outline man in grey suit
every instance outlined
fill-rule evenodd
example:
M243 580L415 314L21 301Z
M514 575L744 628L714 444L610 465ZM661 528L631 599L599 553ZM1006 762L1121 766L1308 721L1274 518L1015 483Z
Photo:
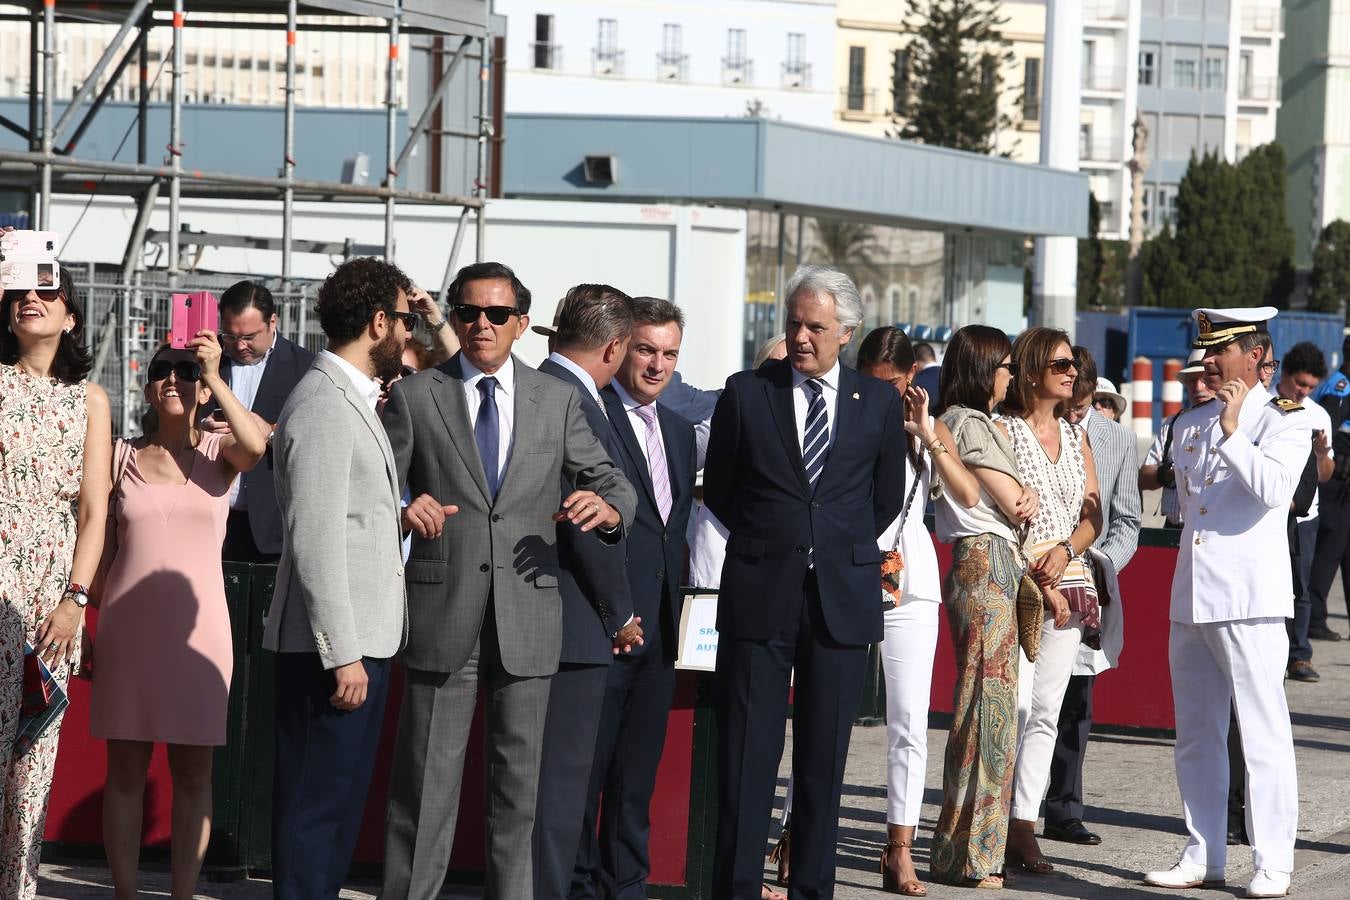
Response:
M264 647L276 653L276 719L273 818L273 896L301 900L337 896L347 872L358 833L382 724L391 659L403 644L407 625L400 528L400 483L390 445L374 412L382 381L399 374L402 352L416 322L407 302L412 284L394 265L372 258L358 258L341 265L321 286L316 310L329 344L289 396L272 443L276 490L284 528L274 596L265 622Z
M1078 376L1073 404L1065 413L1066 419L1085 428L1094 455L1104 527L1094 546L1110 560L1117 573L1123 570L1137 551L1142 505L1137 476L1139 469L1137 440L1132 430L1110 419L1093 407L1098 378L1096 362L1085 347L1074 346ZM1084 813L1082 775L1083 763L1092 720L1092 691L1096 673L1110 666L1102 651L1083 645L1062 702L1045 806L1045 838L1092 846L1101 842L1100 836L1088 830L1082 821Z
M466 743L480 685L487 699L487 900L530 900L533 894L530 854L550 675L557 671L563 635L555 525L565 519L599 540L618 543L636 508L636 492L606 453L587 422L576 388L516 361L510 349L527 328L530 294L509 268L499 263L479 263L461 269L449 290L453 322L463 350L448 362L395 383L383 414L399 473L413 497L403 521L414 534L407 570L411 634L403 658L408 670L390 788L383 896L389 900L433 900L443 884L453 843ZM564 475L577 489L564 498L560 486Z

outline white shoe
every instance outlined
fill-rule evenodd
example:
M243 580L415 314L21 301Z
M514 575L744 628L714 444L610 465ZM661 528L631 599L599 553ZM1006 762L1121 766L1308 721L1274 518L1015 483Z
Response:
M1291 877L1289 873L1278 872L1267 869L1260 869L1256 873L1249 885L1247 891L1247 898L1281 898L1289 895Z
M1222 886L1224 882L1224 873L1222 869L1212 870L1200 865L1181 860L1172 869L1149 872L1144 878L1145 884L1167 888L1185 889L1203 886Z

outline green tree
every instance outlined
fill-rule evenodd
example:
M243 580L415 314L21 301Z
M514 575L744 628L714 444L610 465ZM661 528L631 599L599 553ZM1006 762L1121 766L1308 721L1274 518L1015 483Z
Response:
M1101 305L1101 281L1104 264L1104 256L1103 243L1099 235L1101 227L1101 212L1100 205L1093 194L1089 190L1088 215L1089 237L1078 240L1077 272L1077 304L1080 309Z
M885 284L881 259L884 251L872 226L863 223L832 217L819 217L812 219L812 236L808 251L811 262L830 266L847 272L859 286L868 281L880 286Z
M1012 61L1011 43L1000 31L1008 19L1000 16L997 0L906 0L905 30L914 35L908 47L909 66L907 103L897 102L894 136L940 146L986 154L994 151L997 132L1012 125L1010 118L999 111L998 103L1002 81L1001 69Z
M1286 308L1294 285L1294 271L1292 262L1296 241L1286 218L1286 156L1283 146L1274 142L1254 148L1236 167L1241 180L1241 202L1249 239L1248 274L1256 286L1252 292L1263 302Z
M1318 311L1341 312L1350 299L1350 223L1339 219L1330 223L1322 230L1313 253L1313 263L1309 281L1310 292L1309 307Z
M1143 300L1146 305L1161 307L1187 307L1191 289L1187 271L1179 256L1177 242L1172 233L1170 225L1165 223L1162 230L1142 246L1140 263L1143 275Z

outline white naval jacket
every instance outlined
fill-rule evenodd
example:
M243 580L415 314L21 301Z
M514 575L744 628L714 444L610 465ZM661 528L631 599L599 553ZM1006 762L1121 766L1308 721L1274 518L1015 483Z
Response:
M1182 413L1176 422L1172 447L1178 496L1185 523L1173 581L1170 620L1177 623L1196 624L1293 615L1293 593L1287 534L1288 508L1311 449L1312 418L1301 408L1285 411L1259 384L1249 392L1240 411L1238 429L1225 439L1219 423L1224 406L1217 398Z

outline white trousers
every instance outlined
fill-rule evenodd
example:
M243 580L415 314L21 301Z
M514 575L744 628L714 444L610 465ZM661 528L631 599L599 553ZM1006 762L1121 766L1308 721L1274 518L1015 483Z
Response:
M888 746L888 824L917 827L922 807L927 760L927 729L932 677L939 624L940 603L924 600L912 600L886 612L881 653L886 695Z
M1037 661L1032 663L1021 653L1018 674L1018 748L1014 782L1014 799L1011 814L1013 819L1036 821L1047 789L1061 706L1079 649L1083 630L1080 613L1073 612L1066 626L1058 629L1048 611L1042 626L1040 650Z
M1292 873L1298 811L1296 765L1289 712L1283 682L1288 653L1288 640L1284 618L1263 618L1195 625L1171 623L1169 653L1176 722L1175 767L1189 838L1182 859L1212 869L1222 869L1226 862L1228 768L1226 747L1230 702L1235 709L1246 763L1246 825L1253 850L1254 868Z

